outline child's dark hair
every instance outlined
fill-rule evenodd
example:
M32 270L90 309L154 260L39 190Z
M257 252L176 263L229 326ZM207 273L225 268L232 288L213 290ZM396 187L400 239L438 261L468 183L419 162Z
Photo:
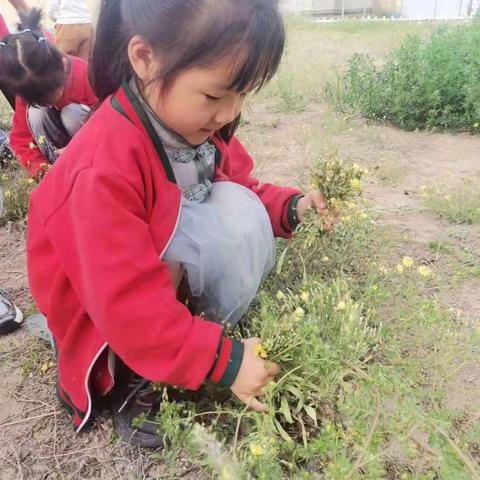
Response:
M42 14L41 10L33 8L26 14L20 14L20 23L18 27L18 33L8 35L0 41L0 77L2 82L12 93L21 97L27 104L38 105L50 105L57 91L65 84L66 76L62 53L45 38L40 27L40 22Z
M156 79L162 81L163 88L167 89L176 75L189 68L205 67L230 56L236 59L232 64L235 74L230 88L241 91L252 85L259 88L272 78L278 68L283 52L285 41L284 27L277 0L103 0L97 30L91 68L91 83L100 101L117 90L123 81L129 79L133 73L128 57L128 44L133 36L139 35L155 49L164 58L164 64ZM225 140L229 140L237 127L239 118L231 124L226 126L220 133Z

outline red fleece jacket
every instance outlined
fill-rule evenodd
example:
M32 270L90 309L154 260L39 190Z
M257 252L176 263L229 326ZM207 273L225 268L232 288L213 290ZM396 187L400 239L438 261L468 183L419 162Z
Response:
M116 97L128 118L117 112L108 98L70 143L67 149L31 196L28 225L28 267L31 292L40 311L46 315L58 349L59 398L72 412L79 431L84 426L91 412L91 387L104 394L113 386L109 351L115 352L131 369L149 380L196 389L202 384L214 365L222 334L221 326L195 316L179 301L166 264L159 260L165 251L176 229L180 210L181 192L177 185L169 181L151 140L121 89ZM257 194L269 213L275 235L287 237L292 233L284 221L289 202L300 191L261 183L251 175L253 162L236 137L228 144L215 137L215 143L221 154L221 161L216 170L216 181L229 180L245 186Z
M10 137L10 143L16 154L19 161L31 177L35 178L42 174L45 170L47 163L46 159L38 148L28 125L27 114L28 105L19 97L17 96L15 113L13 119L13 125ZM98 103L98 100L93 92L88 79L88 64L82 59L75 57L69 57L71 60L71 66L64 92L62 97L53 108L60 109L71 103L78 103L93 107Z

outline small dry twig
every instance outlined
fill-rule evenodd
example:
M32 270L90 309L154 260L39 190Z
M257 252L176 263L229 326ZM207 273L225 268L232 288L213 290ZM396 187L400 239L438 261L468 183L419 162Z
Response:
M12 422L0 425L0 428L3 428L20 424L48 417L55 415L59 412L55 411L36 416L27 418Z

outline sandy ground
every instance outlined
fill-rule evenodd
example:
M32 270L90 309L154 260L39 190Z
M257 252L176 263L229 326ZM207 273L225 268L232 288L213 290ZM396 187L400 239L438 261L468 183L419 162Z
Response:
M432 254L425 249L427 241L446 239L454 243L459 238L478 250L480 234L475 226L452 227L426 211L418 191L422 184L437 181L453 181L479 172L478 157L480 138L467 135L405 132L392 127L369 125L360 120L347 121L338 117L332 120L324 106L319 105L308 111L296 114L275 114L257 110L249 113L250 123L241 130L241 137L257 160L257 175L265 180L300 185L305 182L311 157L312 138L318 139L319 148L327 147L327 140L339 146L340 153L378 173L369 177L365 194L384 222L393 225L419 256ZM122 445L112 437L110 420L103 418L96 422L95 428L84 434L74 435L68 419L57 403L54 392L54 372L48 366L52 358L48 347L33 339L23 329L0 340L0 477L38 479L57 478L142 478L146 476L161 478L165 473L164 467L146 454ZM20 227L0 228L0 283L23 309L28 310L31 306L25 270L25 233ZM453 409L470 411L480 404L480 368L479 364L462 366L450 379L448 403ZM480 282L471 278L451 291L444 301L455 308L461 308L470 328L478 328L480 324ZM189 472L186 466L184 478L197 478L195 472Z

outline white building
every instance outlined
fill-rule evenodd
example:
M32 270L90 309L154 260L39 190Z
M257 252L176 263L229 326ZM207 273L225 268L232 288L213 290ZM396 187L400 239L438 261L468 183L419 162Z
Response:
M344 11L345 15L377 15L381 16L386 15L392 15L401 16L407 18L423 18L427 19L442 18L455 18L459 16L465 17L470 13L474 13L480 6L480 0L281 0L281 5L284 11L291 12L304 13L321 16L335 16L339 15Z

